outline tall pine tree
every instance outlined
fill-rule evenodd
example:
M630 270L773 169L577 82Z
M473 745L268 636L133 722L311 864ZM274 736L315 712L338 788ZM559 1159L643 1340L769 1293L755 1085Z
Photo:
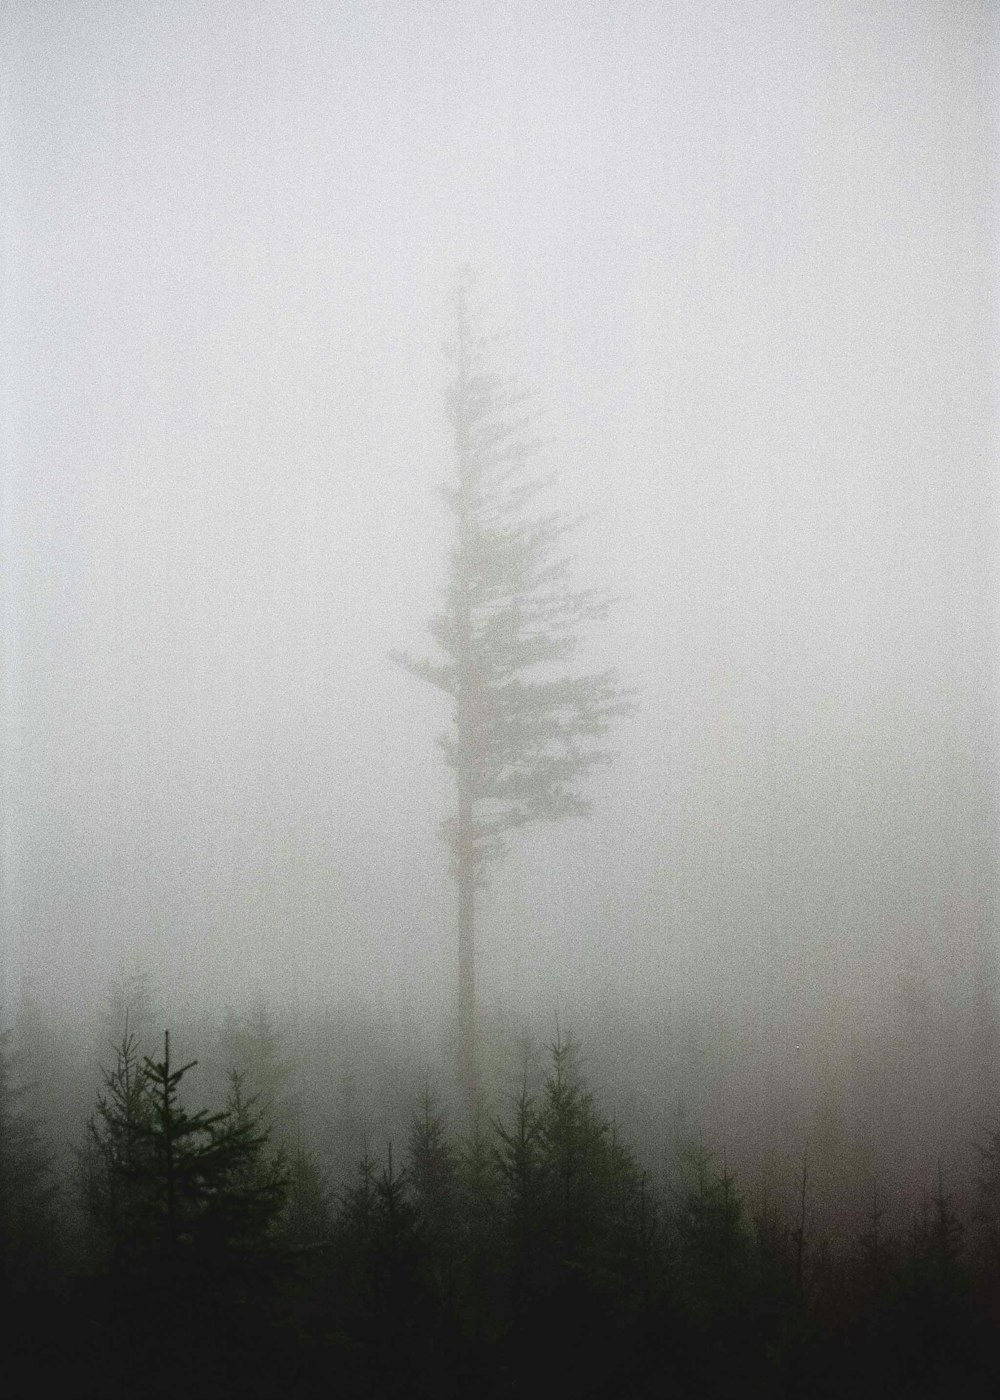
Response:
M536 448L523 412L525 395L491 368L491 339L481 333L469 305L471 277L464 272L456 290L453 340L447 349L453 370L446 398L454 445L453 475L442 491L454 523L451 563L442 609L429 628L440 650L434 659L394 654L409 671L443 690L451 700L452 729L441 741L455 780L455 810L444 826L458 892L459 1080L467 1112L473 1116L476 1084L476 1013L475 980L476 892L484 882L486 865L504 852L508 834L527 825L587 812L579 783L590 767L608 757L604 740L612 720L632 707L613 670L578 672L572 666L584 624L604 618L612 601L603 591L573 587L563 541L573 522L538 505L551 478L531 471Z

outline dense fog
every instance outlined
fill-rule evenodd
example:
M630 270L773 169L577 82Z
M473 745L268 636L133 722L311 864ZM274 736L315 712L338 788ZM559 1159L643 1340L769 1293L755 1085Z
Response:
M1000 1019L997 1002L998 176L1000 8L983 0L306 0L10 0L0 8L0 657L0 1296L6 1377L31 1374L33 1393L531 1400L535 1397L995 1396L1000 1390Z
M595 1073L630 1082L649 1115L692 1112L717 1139L771 1132L869 1143L888 1100L934 1160L970 1136L993 1073L996 935L996 23L988 3L915 0L424 3L12 3L2 14L3 301L3 1019L28 1002L63 1026L98 1020L116 977L146 974L169 1020L265 1003L278 1017L368 1013L379 1030L447 1047L455 1013L455 895L438 829L454 798L436 736L448 728L447 702L390 662L393 649L421 652L449 570L449 519L436 490L451 469L444 355L456 278L467 264L497 370L527 387L552 509L583 520L572 541L578 582L620 595L612 614L582 639L584 665L614 667L639 704L613 731L614 761L589 776L590 818L525 828L482 892L476 971L483 1035L500 1043L569 1023L582 1037Z

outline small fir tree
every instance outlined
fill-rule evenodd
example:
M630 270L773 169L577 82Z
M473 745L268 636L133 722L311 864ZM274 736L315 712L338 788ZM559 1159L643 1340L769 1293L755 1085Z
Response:
M4 1296L33 1290L45 1282L56 1253L56 1211L58 1192L52 1173L52 1158L45 1144L40 1124L24 1105L25 1085L19 1081L17 1060L11 1049L11 1033L7 1031L0 1033L0 1287Z
M117 1272L132 1258L141 1257L150 1250L155 1224L153 1156L154 1104L137 1034L130 1028L128 1012L123 1012L123 1036L115 1048L114 1067L103 1071L104 1088L98 1095L96 1110L87 1123L85 1144L78 1155L82 1203L96 1253L104 1256Z
M438 1284L447 1293L451 1294L457 1221L458 1173L455 1151L448 1137L444 1118L428 1085L424 1090L418 1111L412 1119L409 1136L407 1173L411 1198L417 1213L418 1224L427 1247Z
M232 1077L229 1101L221 1112L188 1112L179 1101L180 1082L197 1061L174 1068L171 1062L169 1032L165 1034L163 1060L139 1060L134 1038L127 1031L88 1128L84 1197L91 1221L110 1246L108 1262L115 1268L154 1270L166 1278L188 1265L202 1272L264 1249L283 1207L288 1187L287 1169L281 1159L267 1157L268 1133L253 1103L244 1096L239 1074Z
M278 1230L283 1245L288 1249L299 1252L319 1248L329 1243L333 1225L332 1200L330 1187L315 1157L300 1138L288 1156L288 1189L285 1208L280 1220Z

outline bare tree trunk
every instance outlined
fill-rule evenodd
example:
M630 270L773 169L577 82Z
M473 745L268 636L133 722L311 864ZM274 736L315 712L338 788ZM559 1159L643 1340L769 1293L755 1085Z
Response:
M475 998L475 866L472 825L473 821L472 803L468 795L460 792L456 849L456 876L458 888L458 953L459 1089L470 1129L474 1125L476 1100L476 1021Z
M461 283L457 295L457 388L454 423L459 485L457 508L458 522L458 557L456 570L458 691L456 695L457 767L457 822L455 852L455 870L458 889L458 952L459 1088L469 1130L474 1126L476 1089L475 925L476 854L474 793L475 789L476 739L474 724L474 652L471 565L471 524L473 468L467 402L469 387L468 350L469 333L465 283Z
M162 1119L164 1142L166 1182L166 1246L168 1258L173 1258L176 1241L176 1233L175 1168L173 1146L173 1127L170 1111L170 1064L169 1031L165 1031L164 1063L164 1082L162 1106Z

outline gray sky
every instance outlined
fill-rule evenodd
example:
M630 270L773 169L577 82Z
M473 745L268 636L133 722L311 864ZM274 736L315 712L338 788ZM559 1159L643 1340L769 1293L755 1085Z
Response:
M436 699L386 661L390 647L417 648L446 566L446 522L433 490L449 469L442 398L449 289L460 263L476 267L485 315L506 337L497 364L537 389L562 509L593 513L579 540L581 582L609 583L624 600L588 654L642 689L642 712L619 733L620 761L594 780L592 821L528 834L492 883L480 975L486 996L541 1004L591 993L629 1005L704 993L771 1006L888 987L909 958L966 987L992 931L995 593L995 153L989 7L974 0L854 0L633 3L27 3L10 0L2 24L4 392L5 946L40 994L65 1004L100 993L127 953L179 985L332 997L366 987L437 1007L450 998L454 955L445 855L435 834L449 791L433 740L447 719Z

